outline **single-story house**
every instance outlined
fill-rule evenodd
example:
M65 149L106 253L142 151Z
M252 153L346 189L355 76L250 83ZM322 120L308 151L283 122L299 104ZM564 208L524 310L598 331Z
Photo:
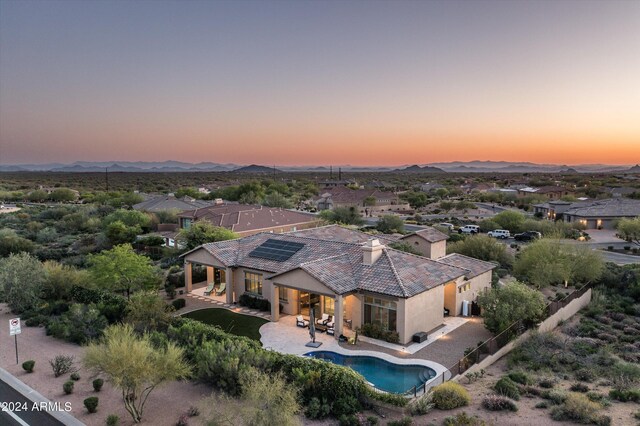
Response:
M321 224L321 219L314 214L279 208L272 208L259 205L252 205L232 203L219 203L215 205L193 210L184 211L178 215L179 229L187 229L194 223L200 221L207 221L216 226L223 227L233 231L241 236L245 236L261 232L281 233L317 227Z
M568 223L579 223L583 225L588 229L614 229L617 221L622 218L632 218L640 216L640 200L617 197L616 198L596 200L589 200L573 202L555 201L534 205L534 212L550 220L562 220Z
M259 233L239 239L205 244L184 254L186 290L192 291L192 264L206 265L209 280L213 281L215 276L226 285L226 301L230 304L235 303L245 293L271 302L271 321L278 321L282 310L282 314L309 316L312 309L316 318L327 314L335 317L335 336L341 336L344 325L354 328L370 323L375 323L388 330L397 332L401 343L409 343L416 332L429 332L439 327L443 322L445 308L452 315L461 315L463 301L474 301L478 294L491 287L491 272L495 264L456 254L445 256L435 260L393 249L367 234L333 225L321 228L284 234Z

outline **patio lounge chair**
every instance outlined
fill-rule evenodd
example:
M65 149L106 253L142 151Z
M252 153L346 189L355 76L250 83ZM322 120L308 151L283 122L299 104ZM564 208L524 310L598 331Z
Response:
M330 321L331 317L327 314L322 314L322 317L316 320L316 324L321 325L326 325L326 323Z
M214 290L214 283L210 283L207 287L204 292L204 296L210 296L211 294Z
M335 319L333 316L326 324L327 329L326 332L326 333L330 335L334 335L334 331Z
M225 294L226 290L226 283L222 282L218 290L215 291L215 295L217 296L221 296L221 295Z
M298 327L302 327L305 328L309 326L309 321L304 319L301 314L296 317L296 324Z

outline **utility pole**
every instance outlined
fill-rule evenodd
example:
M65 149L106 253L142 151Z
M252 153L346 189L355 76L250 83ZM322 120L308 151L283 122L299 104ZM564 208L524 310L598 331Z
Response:
M106 169L105 167L105 172L106 188L106 192L110 191L109 190L108 172L108 166Z
M341 168L339 168L339 175L338 180L341 181L342 181L342 177Z
M330 180L333 180L332 167L331 165L330 168Z

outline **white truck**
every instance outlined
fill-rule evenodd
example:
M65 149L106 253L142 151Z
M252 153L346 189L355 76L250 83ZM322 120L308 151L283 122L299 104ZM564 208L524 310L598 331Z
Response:
M463 234L477 234L479 231L479 226L475 225L466 225L460 228L459 227L458 233Z

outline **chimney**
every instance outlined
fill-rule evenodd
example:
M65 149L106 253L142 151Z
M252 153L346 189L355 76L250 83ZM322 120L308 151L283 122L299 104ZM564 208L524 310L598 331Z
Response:
M223 199L221 198L217 198L215 199L213 204L216 205L220 205L224 204Z
M373 265L381 256L385 247L384 245L380 243L378 239L371 239L362 245L363 253L363 264L369 266Z

